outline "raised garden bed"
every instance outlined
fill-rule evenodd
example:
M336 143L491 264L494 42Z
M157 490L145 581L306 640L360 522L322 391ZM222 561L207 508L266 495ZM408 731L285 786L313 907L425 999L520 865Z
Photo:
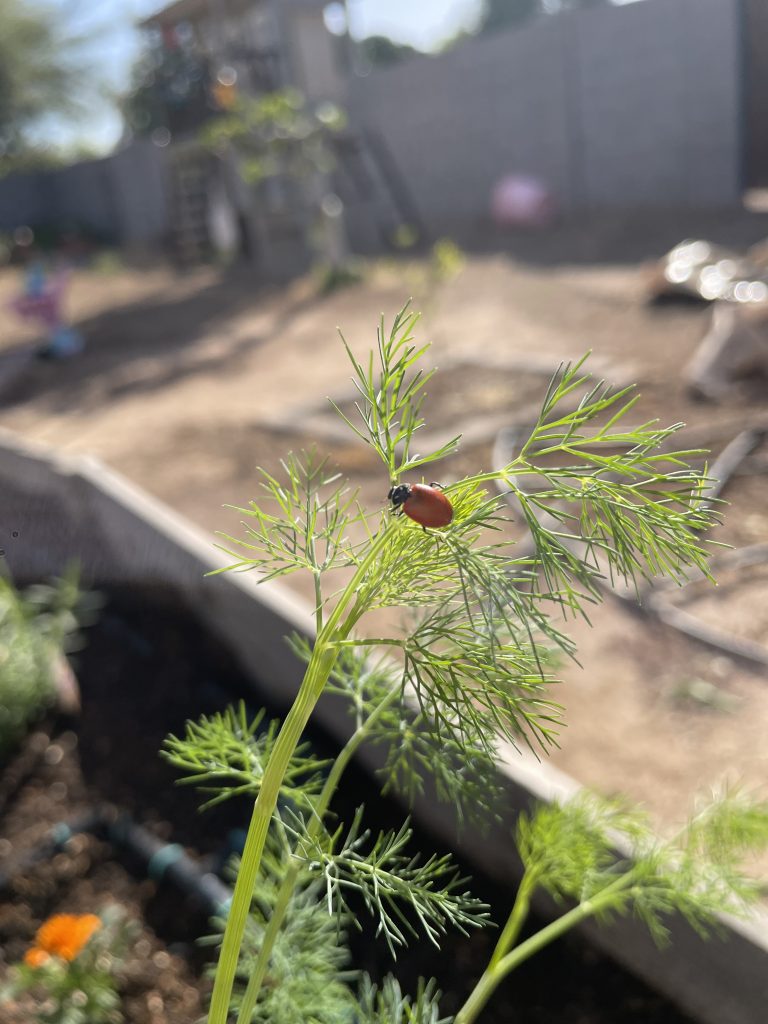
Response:
M101 649L102 665L96 662L93 692L112 704L86 739L70 726L63 736L51 736L32 775L14 797L22 833L3 836L16 845L35 841L48 825L89 803L95 791L126 805L163 839L180 842L201 856L220 854L223 825L180 803L178 789L160 783L162 764L148 755L167 731L182 727L167 715L196 716L230 695L229 664L252 705L269 704L282 711L297 684L299 668L281 638L294 627L308 632L311 615L273 586L256 587L251 575L203 578L217 563L209 540L196 534L179 518L88 460L57 460L10 445L0 451L0 486L3 526L20 534L7 548L8 561L20 582L38 579L60 569L74 556L82 561L86 581L115 596L100 630L111 623L112 634L105 642L95 630L79 667L86 701L90 687L85 661ZM192 941L206 926L171 895L169 914L155 901L155 883L133 877L103 842L87 840L73 855L80 871L66 867L71 857L56 860L47 877L56 884L52 893L38 868L30 892L34 909L9 937L8 959L18 955L33 933L36 919L59 907L69 891L58 886L59 871L73 888L68 910L92 910L94 894L113 890L144 919L143 950L154 964L141 992L146 1006L150 991L163 999L163 1018L156 999L150 1008L157 1020L195 1020L192 992L200 993L199 960ZM766 931L759 926L725 926L732 940L726 945L700 943L685 926L674 926L674 950L658 955L643 933L629 921L601 934L604 945L704 1023L753 1024L766 997ZM668 1003L616 973L577 937L555 947L545 959L533 961L499 996L495 1019L506 1021L525 1006L526 1021L684 1021ZM472 873L487 878L474 888L504 884L504 897L488 889L492 904L504 915L515 880L507 828L516 810L533 798L571 790L573 782L511 754L505 772L507 821L480 844L473 835L457 833L451 809L436 805L428 793L413 809L420 827L436 832L466 860ZM168 669L167 654L176 664L187 647L199 665L207 665L197 645L183 639L157 641L156 649L167 652L163 671L178 692L166 702L155 686L144 699L137 687L151 623L170 624L191 615L180 636L201 632L197 619L228 651L209 678L183 681ZM420 960L423 944L403 959L404 984L415 974L436 974L443 987L468 987L481 968L491 937L480 933L469 940L450 940L442 958ZM133 759L122 756L133 745L126 730L132 721L148 732L141 767L153 784L133 788ZM349 728L348 717L330 700L318 707L318 725L330 743L341 740ZM156 969L178 969L181 989L163 996ZM379 973L388 968L387 956L358 951L360 965ZM370 798L370 783L360 774L351 799ZM376 804L377 824L385 824L392 808ZM365 751L360 768L376 765L376 751ZM105 674L125 671L125 676L104 685ZM450 1012L461 993L446 998L445 1010ZM155 615L150 600L164 603L164 613ZM595 1002L598 994L610 993L602 1010ZM108 748L108 721L113 722L112 749ZM135 610L120 608L118 594ZM75 729L84 729L89 711ZM220 813L235 814L236 804ZM620 992L631 994L618 1004Z
M222 645L214 641L171 591L120 588L109 593L99 622L88 631L88 644L75 660L84 704L80 718L49 723L30 737L17 759L33 754L28 775L6 802L0 833L0 865L10 866L34 848L61 821L72 821L105 801L120 806L158 838L183 845L189 856L206 869L220 870L226 856L238 843L251 811L246 801L231 801L201 816L192 791L174 786L175 774L156 754L167 731L180 731L186 718L215 711L250 688L245 674ZM202 907L165 878L148 877L147 866L120 846L88 831L74 835L53 857L11 875L0 914L0 942L6 964L20 960L41 920L57 911L88 913L116 903L139 928L125 962L124 1016L133 1024L192 1024L201 1010L207 985L204 976L207 951L194 940L210 930ZM586 945L571 938L531 965L499 993L483 1019L501 1024L524 1006L527 1021L608 1024L620 1013L622 1021L685 1024L689 1019L656 993ZM446 1011L455 1010L482 969L492 935L450 936L442 957L427 943L420 943L393 966L383 945L367 933L353 941L356 964L379 978L394 967L406 989L414 988L420 975L439 977ZM369 777L360 770L352 773L337 802L342 814L365 800L373 827L399 823L403 811L388 801L372 801ZM510 896L481 877L476 888L503 914ZM330 740L316 732L312 741L322 749ZM545 983L546 976L559 978L557 987ZM430 848L430 838L421 834L424 849Z

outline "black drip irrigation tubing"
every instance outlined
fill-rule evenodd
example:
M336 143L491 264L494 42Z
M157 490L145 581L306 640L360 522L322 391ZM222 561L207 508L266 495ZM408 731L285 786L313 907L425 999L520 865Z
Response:
M163 842L129 816L110 808L96 808L75 819L57 823L41 841L23 855L7 870L0 873L0 892L9 888L14 878L65 849L67 844L75 835L87 833L107 840L117 849L129 854L142 864L148 878L156 882L167 881L195 900L208 917L226 917L231 903L232 891L212 872L206 870L185 852L179 844Z
M608 581L598 578L595 582L613 596L637 609L652 614L666 625L694 640L728 655L751 663L764 669L768 668L768 649L761 644L712 627L677 606L668 599L665 587L648 584L641 589L609 587ZM744 460L768 436L768 427L761 425L740 432L726 446L708 470L709 483L700 496L705 501L717 501L726 485ZM498 431L493 445L492 462L494 471L499 473L513 461L515 451L527 435L526 426L519 424ZM497 488L508 504L517 507L518 503L513 492L497 478ZM537 551L531 536L518 547L521 557L533 557ZM751 564L768 559L758 544L754 549L743 549L745 554L751 557ZM545 513L540 520L545 527L560 529L559 520ZM576 539L570 542L561 537L562 543L577 555L584 544ZM730 557L735 561L739 560L740 552L735 550Z

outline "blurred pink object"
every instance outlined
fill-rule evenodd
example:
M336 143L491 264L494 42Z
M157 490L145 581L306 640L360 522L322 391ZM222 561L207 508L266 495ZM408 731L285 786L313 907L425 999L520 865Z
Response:
M48 277L42 263L34 262L28 266L25 276L24 291L10 302L10 307L16 314L25 319L39 321L48 333L47 342L37 353L40 358L63 359L79 354L83 349L83 340L80 334L67 323L63 314L63 306L66 288L70 275L68 269L58 269Z
M503 227L539 227L549 225L555 216L556 208L553 195L540 180L526 175L509 175L499 180L493 188L491 203L492 216L497 225Z
M65 290L69 275L68 270L58 270L47 280L41 271L36 270L27 275L24 292L10 303L11 308L24 319L36 319L49 329L54 331L62 322L62 307Z

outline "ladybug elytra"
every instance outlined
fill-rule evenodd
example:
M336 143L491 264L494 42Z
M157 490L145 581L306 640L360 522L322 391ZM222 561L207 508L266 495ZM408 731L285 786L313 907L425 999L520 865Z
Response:
M453 517L453 507L439 484L402 484L393 486L387 495L396 513L404 513L411 519L424 527L438 528L449 525Z

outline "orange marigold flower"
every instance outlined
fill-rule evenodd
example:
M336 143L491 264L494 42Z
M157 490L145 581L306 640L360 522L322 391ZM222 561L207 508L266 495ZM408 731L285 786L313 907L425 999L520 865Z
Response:
M44 950L38 947L32 947L24 954L24 963L29 966L35 968L39 967L46 963L50 958L50 955Z
M60 914L53 916L43 923L36 933L36 944L42 952L60 957L68 961L74 960L92 936L101 926L101 918L92 914L82 915Z

